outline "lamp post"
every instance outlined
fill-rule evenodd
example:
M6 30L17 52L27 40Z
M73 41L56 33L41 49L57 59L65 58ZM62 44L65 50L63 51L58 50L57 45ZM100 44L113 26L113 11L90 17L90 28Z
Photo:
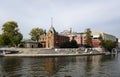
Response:
M83 34L86 34L84 33L80 33L80 38L81 46L83 46Z
M80 33L80 38L81 36L80 40L81 38L81 46L83 46L83 33Z

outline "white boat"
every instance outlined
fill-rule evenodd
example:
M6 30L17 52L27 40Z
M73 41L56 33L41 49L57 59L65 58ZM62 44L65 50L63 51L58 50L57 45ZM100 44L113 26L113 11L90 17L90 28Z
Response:
M112 53L108 52L105 52L105 55L110 55Z
M0 50L0 56L4 56L5 55L5 51L4 50Z

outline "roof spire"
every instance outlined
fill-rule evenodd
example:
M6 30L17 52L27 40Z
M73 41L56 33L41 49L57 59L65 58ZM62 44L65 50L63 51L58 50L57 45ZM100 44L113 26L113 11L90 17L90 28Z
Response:
M72 28L70 26L70 33L72 33Z
M53 26L53 17L51 17L51 26Z
M50 31L54 34L58 34L55 30L53 26L53 17L51 17L51 26L49 30Z

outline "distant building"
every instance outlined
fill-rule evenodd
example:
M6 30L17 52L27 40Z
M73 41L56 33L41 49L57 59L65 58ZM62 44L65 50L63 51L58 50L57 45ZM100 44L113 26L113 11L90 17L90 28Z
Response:
M70 39L70 41L74 39L75 41L76 39L77 44L80 45L84 45L85 44L84 39L85 41L84 36L85 38L85 33L80 33L75 32L71 33L70 35L68 35Z
M117 41L115 36L113 36L113 35L102 32L92 31L91 35L92 37L91 36L92 40L92 45L96 47L99 46L100 42L99 38L100 34L103 38L103 40L108 40ZM85 39L86 33L84 32L79 33L75 32L70 33L66 32L61 32L63 33L67 33L62 35L64 35L68 36L70 38L70 42L72 39L76 40L77 44L80 46L85 45Z
M60 35L67 36L71 34L71 30L69 31L70 30L65 30L61 32Z
M27 40L23 40L23 45L22 43L23 47L28 48L37 48L41 47L41 44L38 42L34 41L30 39L25 39Z
M114 36L113 35L102 32L92 31L93 41L93 46L99 46L100 42L99 40L100 34L102 36L103 40L110 40L116 42L117 42L117 38Z
M61 35L68 36L69 37L69 41L73 40L77 40L76 41L79 46L82 45L84 45L85 44L84 39L85 41L84 36L85 38L85 33L83 32L84 33L80 32L82 33L72 32L72 28L69 29L71 30L63 30L65 31L61 32Z
M110 34L109 34L102 32L92 31L92 34L93 38L97 38L95 39L99 38L100 34L102 36L103 40L107 40L116 41L116 37Z
M49 48L54 48L59 47L65 43L65 42L69 41L69 37L58 34L58 31L57 33L53 26L51 26L49 30L46 34L40 36L39 41L42 45L42 47Z
M68 36L69 37L69 41L74 40L76 40L77 44L80 45L84 43L83 38L83 36L86 34L82 33L72 32L72 28L69 29L71 30L64 30L63 32L59 33L64 36Z

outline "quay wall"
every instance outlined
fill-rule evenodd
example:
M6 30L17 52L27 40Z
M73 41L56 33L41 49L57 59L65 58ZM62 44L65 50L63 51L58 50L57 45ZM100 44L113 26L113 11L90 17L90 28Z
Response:
M58 53L56 50L56 49L61 52L70 52L70 51L74 52L79 51L80 52L84 52L85 50L86 49L82 50L81 50L77 48L58 48L54 49L44 48L0 48L0 50L8 50L15 51L19 51L24 54L49 54ZM100 53L102 53L106 51L102 48L92 48L92 50L96 51Z
M80 50L77 48L64 48L66 49L62 48L53 49L43 48L0 48L0 50L8 50L15 51L19 51L19 53L11 54L6 54L3 56L75 56L90 55L96 55L105 54L101 52L104 52L100 50L102 49L98 49L100 51L97 51L97 49L92 49L94 50L94 53L90 54L92 53L85 53L85 51L84 50Z

